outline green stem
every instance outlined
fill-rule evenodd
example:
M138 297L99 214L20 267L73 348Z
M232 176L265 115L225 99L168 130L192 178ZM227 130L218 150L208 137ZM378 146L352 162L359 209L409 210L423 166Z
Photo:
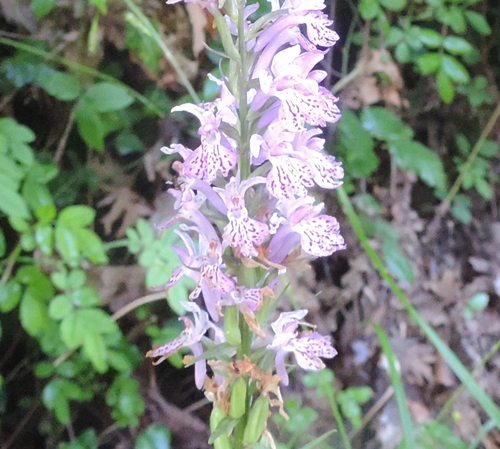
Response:
M238 47L240 59L238 78L239 108L240 134L238 153L238 165L240 172L240 180L242 181L249 178L250 173L250 158L248 142L249 138L249 127L247 121L248 110L247 99L247 81L248 73L244 27L244 10L245 2L240 0L238 3Z
M496 426L500 427L500 408L492 401L481 387L477 383L471 374L456 355L439 336L436 332L422 317L412 305L410 301L389 274L379 256L369 242L359 218L350 202L348 195L342 187L337 190L340 203L349 219L351 225L369 258L381 277L385 280L391 289L405 309L409 317L415 322L431 343L442 356L457 376L467 387L472 396L477 400L489 417L495 421Z
M336 400L334 392L332 387L332 390L328 389L328 397L335 420L338 427L339 432L342 439L343 443L345 449L351 449L351 444L345 428L341 414Z
M189 80L186 74L175 57L149 19L145 16L137 5L131 0L124 0L127 6L135 16L150 36L158 45L169 62L176 72L181 82L196 103L201 103L201 101Z

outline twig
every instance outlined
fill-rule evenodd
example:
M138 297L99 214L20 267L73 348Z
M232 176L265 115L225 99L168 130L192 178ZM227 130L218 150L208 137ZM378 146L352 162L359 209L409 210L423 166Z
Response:
M75 119L75 114L73 109L70 116L60 140L55 153L54 158L54 165L59 166L61 160L71 131L73 127Z

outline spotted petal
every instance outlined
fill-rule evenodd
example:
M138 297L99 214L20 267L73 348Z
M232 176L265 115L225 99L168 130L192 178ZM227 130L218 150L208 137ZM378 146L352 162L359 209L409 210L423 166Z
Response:
M301 237L301 246L304 251L312 255L319 257L327 256L338 250L346 248L344 240L340 234L339 225L335 218L327 215L320 215L315 217L304 219L291 228L295 231L299 233Z

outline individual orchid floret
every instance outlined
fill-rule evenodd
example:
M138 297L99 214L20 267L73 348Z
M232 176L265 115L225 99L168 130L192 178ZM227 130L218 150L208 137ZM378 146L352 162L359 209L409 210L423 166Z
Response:
M198 237L200 249L197 251L194 243L188 232L176 231L178 235L183 241L186 248L182 248L176 245L172 246L181 261L183 265L174 269L168 282L163 288L168 289L178 283L183 276L189 277L196 282L196 286L189 296L190 301L198 298L202 292L205 305L210 315L211 319L216 323L219 319L219 306L222 296L231 293L235 286L235 281L224 272L224 265L222 261L222 250L220 241L215 232L209 233L210 237L201 232L197 227L190 227L183 225L180 227L185 231L193 231L198 233Z
M184 163L184 174L188 177L203 180L211 184L216 179L219 169L224 176L228 176L230 170L234 168L237 162L237 154L235 148L235 143L220 130L221 117L216 114L211 108L211 104L205 105L205 108L191 104L185 104L173 108L172 112L183 111L190 112L200 120L201 125L198 131L201 138L201 145L186 157L187 150L179 144L162 150L168 154L177 151L185 158ZM222 114L227 115L227 110L224 109Z
M277 208L283 213L281 217L274 216L270 223L278 223L272 226L276 232L269 245L269 259L276 263L281 263L299 241L302 250L311 255L318 257L325 257L346 247L344 240L340 233L338 221L333 217L321 214L324 204L313 205L314 200L311 196L291 201L279 201Z
M227 215L228 222L223 231L223 242L228 246L234 248L238 248L242 256L248 258L259 255L254 245L261 245L269 234L268 225L249 217L244 197L246 190L254 185L265 182L265 178L256 177L246 181L240 182L233 177L227 185L225 189L217 189L226 205L228 210Z
M293 132L304 131L306 123L315 126L325 126L327 122L334 123L340 119L340 111L335 103L339 100L327 90L317 84L324 76L324 71L310 71L317 62L323 58L321 52L300 54L300 46L296 45L277 53L271 66L272 75L264 69L257 73L262 91L267 95L277 97L280 101L278 117L286 129Z
M308 312L305 308L294 311L281 313L278 319L271 324L271 326L275 334L273 342L267 347L277 352L275 360L277 373L280 377L284 385L288 385L289 380L285 365L285 360L287 353L293 352L298 365L305 370L319 370L324 369L325 365L321 358L333 358L338 352L332 347L331 338L327 336L323 336L317 332L306 331L302 332L298 331L299 324L308 324L300 322Z
M210 321L207 313L200 309L198 305L192 302L182 301L181 304L185 309L193 314L194 322L188 317L180 317L179 320L184 322L185 328L177 338L163 345L157 347L147 352L146 357L158 359L152 362L155 366L167 358L176 353L182 348L186 347L190 349L194 357L198 357L202 355L203 349L201 342L202 339L209 329L213 329L218 339L223 338L222 331L218 328ZM195 380L196 386L200 389L202 388L206 374L206 362L203 358L195 362Z

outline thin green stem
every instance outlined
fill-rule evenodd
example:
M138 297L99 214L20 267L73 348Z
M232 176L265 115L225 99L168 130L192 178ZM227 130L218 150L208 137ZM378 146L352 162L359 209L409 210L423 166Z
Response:
M345 449L351 449L351 444L345 428L343 420L336 400L333 388L327 390L328 397L331 408L342 440Z
M181 82L196 103L200 103L201 101L186 74L175 57L149 19L145 16L137 5L131 0L123 0L132 13L133 13L149 35L157 44L169 62L176 72Z
M19 242L6 260L7 264L5 271L4 271L0 280L0 285L2 285L6 284L12 272L13 267L19 256L22 250L21 242L20 244Z
M358 238L379 274L387 283L393 292L398 298L405 309L408 315L419 327L431 343L443 357L457 376L467 387L472 396L477 400L489 417L493 419L496 425L500 428L500 409L487 395L481 387L476 382L471 374L455 354L438 335L430 325L426 322L412 305L401 289L397 285L393 278L388 273L382 261L374 249L369 242L359 218L350 202L348 195L341 186L337 191L340 202L349 219L350 223Z
M244 29L244 10L245 2L240 0L238 3L238 47L240 59L238 78L239 108L240 134L238 153L238 165L240 172L240 180L248 179L250 172L250 158L248 142L249 138L249 128L247 120L248 111L247 98L247 82L248 72L246 52L245 34Z
M153 113L160 118L164 117L167 112L161 109L147 98L129 86L113 77L98 71L92 68L54 54L33 46L4 37L0 37L0 44L12 47L41 57L67 67L77 72L83 73L104 81L107 81L118 85L124 89L133 97L147 108Z

